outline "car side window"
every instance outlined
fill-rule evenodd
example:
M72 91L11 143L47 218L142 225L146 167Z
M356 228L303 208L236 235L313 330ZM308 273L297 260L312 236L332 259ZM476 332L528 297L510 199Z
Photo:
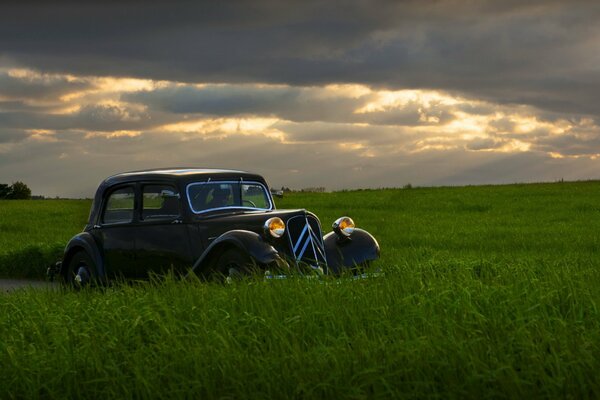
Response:
M241 200L243 206L248 206L261 209L268 209L270 205L269 200L265 191L260 185L254 184L243 184L241 187Z
M102 222L106 224L121 223L127 223L133 221L134 207L134 200L135 196L133 187L129 186L114 190L109 196L106 202L102 217Z
M173 186L167 185L144 185L142 191L142 219L146 221L152 220L169 219L173 219L180 216L180 197L178 192Z

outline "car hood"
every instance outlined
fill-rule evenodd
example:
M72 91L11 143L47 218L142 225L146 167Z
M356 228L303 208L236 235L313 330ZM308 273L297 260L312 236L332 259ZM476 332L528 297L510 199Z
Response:
M279 217L285 221L292 217L300 215L316 215L304 209L291 209L293 210L278 209L262 211L262 210L257 211L240 209L241 210L229 209L220 212L218 211L208 214L194 215L191 219L195 222L211 222L215 220L219 220L225 225L230 223L235 224L240 223L253 225L259 223L262 225L267 219L274 217Z
M209 230L209 236L218 236L221 234L234 229L246 230L262 234L264 231L264 224L269 218L278 217L282 219L286 224L292 218L298 216L313 216L318 222L318 218L312 213L304 209L284 210L278 210L260 211L253 211L241 210L237 212L233 212L229 210L225 213L216 213L209 215L205 215L195 216L193 220L197 224Z

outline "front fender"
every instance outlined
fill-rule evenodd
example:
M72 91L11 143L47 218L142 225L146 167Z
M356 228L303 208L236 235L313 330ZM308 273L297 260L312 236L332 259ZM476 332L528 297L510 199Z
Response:
M192 271L198 275L204 275L211 270L222 251L229 246L233 246L250 255L259 264L266 265L275 262L278 258L278 252L272 245L267 242L258 234L254 232L245 230L232 230L223 234L213 241L193 265Z
M77 251L85 251L95 263L97 275L99 277L104 277L105 275L103 260L102 255L92 235L88 232L82 232L75 236L70 240L65 248L60 272L61 277L65 275L71 258Z
M364 230L356 228L349 238L340 239L336 233L331 232L323 237L328 265L331 274L339 274L343 269L350 268L360 264L378 259L380 254L380 247L376 240L371 234Z

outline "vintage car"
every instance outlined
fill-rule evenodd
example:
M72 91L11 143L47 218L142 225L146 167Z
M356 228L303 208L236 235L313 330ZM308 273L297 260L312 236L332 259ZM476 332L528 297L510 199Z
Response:
M246 273L253 267L268 270L316 271L325 274L339 274L346 270L364 267L379 257L379 245L372 235L354 226L354 222L348 217L341 217L333 223L333 231L323 236L319 219L313 214L303 209L291 210L276 210L268 185L260 175L241 171L211 169L172 169L150 170L123 173L109 177L101 183L94 198L88 222L83 231L71 239L65 249L62 261L49 271L49 275L59 275L66 282L77 286L95 282L105 283L116 277L142 279L154 273L162 274L171 270L182 276L192 272L203 278L236 276Z

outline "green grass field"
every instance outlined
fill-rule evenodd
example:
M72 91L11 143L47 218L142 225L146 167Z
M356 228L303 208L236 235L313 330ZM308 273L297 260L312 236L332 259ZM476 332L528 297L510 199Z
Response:
M52 265L61 258L65 246L71 237L82 230L85 225L90 211L91 201L87 200L0 200L0 277L18 277L43 279L48 266Z
M378 265L386 276L358 281L344 279L237 282L229 286L173 280L74 293L69 291L23 290L0 296L0 391L5 397L86 398L159 397L242 398L382 397L433 398L561 397L594 398L600 397L600 269L600 182L358 191L316 194L294 194L276 201L279 208L306 208L318 214L325 229L337 216L348 215L378 238L383 254ZM70 236L84 227L90 202L80 201L0 202L0 266L3 274L36 276L58 254Z

